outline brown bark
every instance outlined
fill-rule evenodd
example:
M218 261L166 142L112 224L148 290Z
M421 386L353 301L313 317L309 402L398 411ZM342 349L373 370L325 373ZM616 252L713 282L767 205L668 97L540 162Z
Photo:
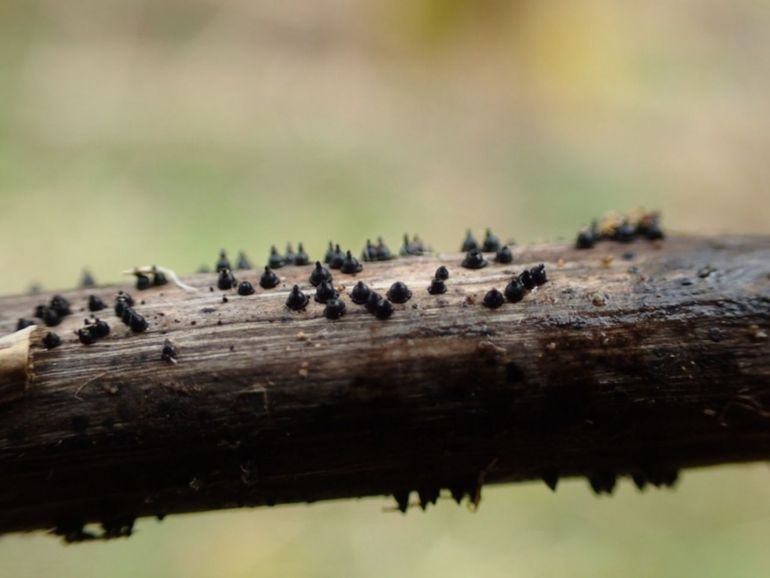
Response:
M111 307L117 287L67 292L74 312L56 329L65 343L49 352L39 343L47 328L33 331L26 378L15 378L14 393L0 401L0 532L53 528L75 540L84 522L102 522L107 537L128 533L136 516L395 493L402 503L410 490L418 490L420 501L430 503L441 488L476 501L482 484L542 478L552 485L561 476L587 476L597 491L610 491L617 475L632 475L638 483L671 484L680 468L770 458L770 237L673 238L661 243L605 244L581 252L562 243L516 248L514 265L491 265L481 270L461 269L459 255L405 258L368 265L356 277L334 274L349 311L341 320L328 321L313 298L304 312L290 312L283 304L294 282L306 287L310 266L279 269L282 285L247 297L217 290L214 273L184 279L200 290L194 294L170 285L132 294L151 327L145 333L133 334L108 310L102 312L113 332L93 345L83 346L72 333L84 323L87 295L100 295ZM344 295L360 279L384 293L394 280L406 281L415 295L387 321L378 320ZM545 262L550 280L518 302L491 311L480 304L487 289L503 289L513 273L540 262ZM0 333L9 332L51 295L0 297ZM437 265L449 267L448 293L434 297L425 291ZM166 337L178 348L178 364L160 360ZM237 273L256 285L256 271Z

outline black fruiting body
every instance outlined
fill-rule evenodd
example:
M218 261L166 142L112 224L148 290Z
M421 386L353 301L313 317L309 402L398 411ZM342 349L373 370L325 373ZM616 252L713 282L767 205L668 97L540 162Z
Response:
M167 285L168 281L165 274L161 271L157 270L157 269L154 265L152 268L152 282L153 286L160 286Z
M496 253L494 260L500 264L509 264L513 262L513 256L510 247L506 245L499 248Z
M138 290L145 290L151 287L152 283L151 279L147 275L140 273L136 273L135 276L136 277L135 288Z
M332 276L329 270L322 265L319 261L317 261L315 267L311 273L309 280L310 284L314 286L318 286L322 281L332 281Z
M305 250L302 241L298 245L298 249L294 256L294 265L299 266L303 266L309 264L309 257Z
M660 240L664 239L664 233L659 223L656 220L646 227L644 234L645 238L649 240Z
M493 288L486 293L483 299L483 305L487 307L492 309L496 309L502 306L505 302L505 298L503 294L497 289Z
M247 270L252 269L252 264L243 251L238 252L238 259L236 265L236 269L241 270Z
M449 278L449 273L448 269L444 266L442 265L437 268L435 274L435 278L440 280L445 281Z
M392 304L389 300L380 298L376 303L374 307L374 313L377 318L381 320L385 320L391 317L393 313L394 309Z
M498 237L492 233L491 229L486 229L485 237L483 242L482 251L485 252L497 252L500 248L500 241Z
M164 342L161 353L161 360L166 361L172 363L177 363L178 354L176 349L173 344L168 338Z
M351 251L347 251L345 258L341 264L340 271L345 274L355 274L361 272L363 268L359 261L354 257L352 255Z
M33 317L42 319L44 313L48 306L44 304L40 304L35 307Z
M391 302L401 304L407 302L412 297L412 293L405 283L398 281L391 285L387 293L387 297Z
M414 235L411 241L406 233L403 238L403 244L400 250L400 254L403 256L420 256L426 252L424 245L418 236Z
M134 305L134 301L130 294L121 291L116 295L114 309L116 316L122 317L125 308L131 307Z
M324 263L327 264L331 263L331 261L335 255L334 245L333 245L332 241L329 241L327 250L326 250L324 258Z
M287 243L286 247L286 251L284 257L285 264L290 265L294 264L296 256L296 254L293 249L292 243Z
M632 241L636 238L636 228L631 225L626 219L620 226L616 229L614 237L618 242L628 243Z
M45 324L50 327L57 326L61 321L61 316L53 309L49 307L44 307L42 314L42 319Z
M409 504L410 490L395 491L393 495L396 501L398 510L403 513L407 511Z
M88 288L95 287L96 283L94 278L88 269L83 269L80 285L81 288Z
M462 263L462 267L470 269L480 269L486 266L488 263L482 252L477 249L471 249L466 255Z
M344 315L346 310L346 304L341 300L336 298L332 298L326 302L326 306L324 310L324 315L326 318L331 320L338 319Z
M17 331L19 331L28 327L32 326L36 324L34 321L27 319L23 318L19 318L17 323L16 330Z
M110 332L110 328L108 324L100 319L96 318L93 322L89 323L87 321L87 326L90 332L98 339L106 337Z
M254 294L255 290L252 284L249 281L245 280L238 285L238 291L237 289L238 294L242 296L246 296Z
M524 297L526 293L526 289L522 283L518 278L514 278L506 287L504 293L507 300L513 303L520 302Z
M227 270L231 269L230 261L227 257L224 248L220 252L219 258L215 265L215 269L217 273L223 270Z
M278 277L270 268L271 267L266 266L260 278L259 284L262 288L266 289L270 289L274 288L279 285L280 281Z
M236 280L232 273L229 269L224 269L219 272L217 283L218 289L223 290L231 290L236 283Z
M76 334L78 338L83 345L90 345L96 342L97 338L90 332L88 327L84 327L77 330Z
M353 287L350 293L350 297L352 302L358 305L362 305L366 303L369 297L371 292L368 286L364 282L360 281Z
M273 269L277 269L283 267L286 263L285 258L280 254L275 246L271 246L270 253L268 261L268 266Z
M461 246L461 252L468 252L473 250L477 250L479 247L478 243L473 235L471 230L469 228L466 233L466 236Z
M584 228L579 232L577 236L575 245L577 249L589 249L594 247L595 243L595 238L593 233L589 228Z
M378 303L383 299L381 295L374 291L370 291L368 298L365 304L366 310L371 313L375 313Z
M323 281L317 286L315 296L315 301L321 303L326 303L332 299L336 299L339 295L333 286L330 281Z
M345 260L345 255L340 248L339 244L335 245L334 253L328 264L330 269L341 269L342 266Z
M294 285L286 301L286 305L289 309L297 311L301 310L305 308L309 300L307 295L303 293L298 285Z
M536 285L540 286L547 282L547 274L545 269L545 265L541 263L535 266L530 269L530 274L534 281Z
M48 332L42 340L44 347L49 350L58 347L61 343L61 339L58 334L52 332Z
M537 284L534 278L529 270L525 270L519 275L519 279L524 286L527 290L531 290L535 288Z
M145 332L148 327L148 324L144 317L134 310L130 309L131 315L130 313L128 324L132 332L137 333Z
M377 261L383 261L390 260L393 256L390 250L384 242L381 236L380 238L379 236L378 241L376 248L377 252Z
M443 280L438 278L433 278L431 283L427 290L429 294L433 295L437 295L446 293L447 289L445 284Z
M371 240L367 239L365 248L362 252L362 259L366 262L378 261L377 249L376 246L372 244Z
M70 304L67 299L60 295L54 295L50 302L50 308L54 310L59 315L63 317L71 314Z

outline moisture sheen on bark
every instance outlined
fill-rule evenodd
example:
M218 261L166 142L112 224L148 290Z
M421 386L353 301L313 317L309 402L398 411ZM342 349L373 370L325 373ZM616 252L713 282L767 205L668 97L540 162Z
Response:
M245 506L394 494L402 503L416 489L422 502L432 502L441 488L476 502L481 484L544 478L551 485L561 476L587 476L597 491L610 491L617 475L632 475L638 483L670 484L681 467L770 459L770 237L689 238L678 237L659 243L604 243L583 252L561 243L514 248L514 264L471 270L460 268L462 255L411 257L366 265L356 277L332 272L348 311L340 320L328 321L312 298L305 311L292 312L283 305L294 282L309 291L310 266L280 268L281 285L246 297L218 290L214 273L184 279L199 290L191 293L170 285L138 292L127 286L65 292L74 312L55 329L65 342L49 351L40 344L48 328L32 330L26 368L11 367L17 378L4 380L0 400L0 532L54 528L76 540L83 522L102 522L107 537L129 533L134 517ZM150 329L133 335L109 309L97 314L111 325L111 335L90 346L82 345L72 333L84 323L88 295L98 295L111 306L118 289L130 291ZM394 280L406 281L414 297L383 322L351 302L346 294L359 279L383 294ZM502 290L513 275L542 261L550 279L519 302L492 311L480 303L492 286ZM0 335L14 331L18 317L27 317L51 295L0 297ZM437 266L448 266L447 294L432 296L426 290ZM166 338L178 349L177 364L160 359ZM236 275L257 285L258 271L238 271Z

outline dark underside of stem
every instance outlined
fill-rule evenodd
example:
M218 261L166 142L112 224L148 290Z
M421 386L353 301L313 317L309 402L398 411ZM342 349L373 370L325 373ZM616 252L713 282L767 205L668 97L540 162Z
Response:
M217 290L213 273L184 279L199 290L191 293L170 285L132 293L150 329L135 335L108 309L97 314L113 328L109 336L91 345L82 345L72 332L83 324L88 295L96 294L111 306L119 286L64 292L74 311L56 329L65 343L48 351L40 344L48 329L34 330L29 357L29 379L0 406L0 532L54 529L71 539L85 538L83 523L101 522L105 538L129 533L135 517L248 506L392 494L402 503L414 489L426 505L442 490L476 503L482 485L540 478L553 485L562 476L587 476L597 491L610 491L617 475L632 475L638 484L671 485L682 467L770 459L770 237L673 238L660 243L607 244L583 252L558 243L514 249L514 264L463 270L460 255L401 258L369 265L355 276L335 272L334 283L347 305L347 315L332 322L312 298L306 309L295 313L283 305L295 282L308 292L311 266L280 268L281 285L269 290L258 287L259 271L236 272L258 289L252 296ZM360 279L383 294L396 279L406 282L414 296L383 322L349 300L348 293ZM494 286L502 291L515 273L544 262L550 280L517 302L493 310L482 305L485 293ZM9 332L51 295L0 298L0 334ZM429 295L427 288L437 266L444 264L450 272L445 295ZM178 363L160 359L166 338L174 345Z

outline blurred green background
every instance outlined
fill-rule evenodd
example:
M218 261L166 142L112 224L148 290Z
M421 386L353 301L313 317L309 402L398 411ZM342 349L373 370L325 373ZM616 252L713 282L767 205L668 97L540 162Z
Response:
M245 250L256 262L265 259L269 245L302 240L316 256L329 238L353 248L380 234L396 249L403 231L418 232L437 250L456 249L465 227L492 228L521 242L569 236L598 212L641 205L662 209L667 228L685 232L768 232L770 228L770 35L770 2L763 0L685 0L640 2L524 0L327 0L323 2L90 0L73 2L0 0L0 257L2 294L25 291L33 282L47 288L72 287L86 265L101 282L117 281L120 269L157 262L185 273L214 260L220 247ZM624 481L613 499L595 499L583 481L567 482L553 496L540 484L486 489L481 509L474 515L446 500L427 513L383 513L387 499L172 517L162 523L140 520L135 537L113 543L67 547L44 535L0 537L0 576L554 576L756 576L769 574L770 486L766 466L742 466L686 473L677 491L637 493Z

